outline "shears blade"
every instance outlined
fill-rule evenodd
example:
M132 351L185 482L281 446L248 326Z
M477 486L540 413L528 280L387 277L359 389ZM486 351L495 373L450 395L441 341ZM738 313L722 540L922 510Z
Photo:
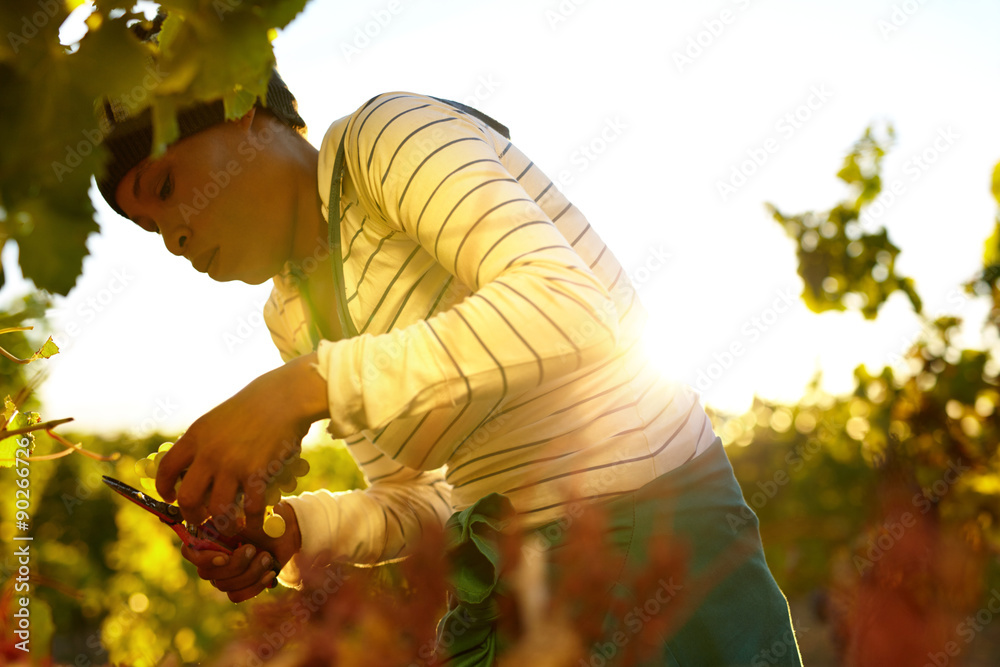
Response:
M245 543L237 536L222 536L211 521L202 526L190 527L185 523L178 507L150 497L141 491L105 474L102 479L112 490L155 515L163 522L171 526L183 543L196 550L207 550L231 554ZM278 584L275 577L267 586L272 589ZM275 574L280 572L276 564L274 568Z
M153 498L139 490L105 474L103 480L110 488L129 500L157 516L163 522L172 525L183 524L183 518L178 507Z

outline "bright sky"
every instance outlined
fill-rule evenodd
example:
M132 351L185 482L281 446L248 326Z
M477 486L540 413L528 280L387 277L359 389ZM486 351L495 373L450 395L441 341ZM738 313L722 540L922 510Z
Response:
M405 89L468 102L510 126L515 141L585 213L639 285L650 318L650 341L664 370L698 387L708 405L728 410L745 410L754 394L793 401L819 367L830 391L848 390L855 365L884 366L904 351L919 330L904 298L895 296L874 324L854 314L811 314L800 304L793 246L762 206L767 200L790 212L829 207L845 194L834 177L843 155L871 121L892 120L899 142L885 163L886 183L900 182L903 193L880 218L903 251L897 269L914 277L931 313L957 312L978 324L985 309L961 297L958 287L975 269L997 213L988 180L1000 156L1000 96L999 5L993 0L918 1L858 0L717 0L713 2L374 0L347 3L314 1L275 42L279 65L318 143L328 125L380 92ZM216 284L167 252L159 239L116 217L93 190L103 233L91 240L83 275L69 298L59 300L52 331L64 351L50 361L42 394L47 419L73 415L81 428L108 431L178 430L280 361L259 316L269 285ZM754 155L762 164L724 199L718 187ZM9 280L0 303L26 288L10 275L12 252L4 254Z

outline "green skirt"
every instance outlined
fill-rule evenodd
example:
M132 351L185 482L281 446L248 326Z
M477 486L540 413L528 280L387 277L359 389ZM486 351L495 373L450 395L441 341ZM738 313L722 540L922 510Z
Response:
M580 664L598 667L615 664L626 644L640 633L656 632L660 635L642 638L647 645L651 639L663 650L649 665L692 666L798 666L802 665L787 603L765 562L756 516L746 504L721 441L717 439L705 452L635 491L601 504L608 520L603 538L621 557L621 574L607 592L620 612L606 614L603 639L592 644ZM448 520L447 528L452 569L452 605L438 627L439 650L443 664L467 667L492 665L503 648L496 629L500 606L496 598L502 565L500 535L516 514L507 497L493 493ZM648 547L660 535L687 544L688 558L683 582L664 575L659 590L639 592L623 584L640 571L649 580ZM565 522L555 522L531 531L525 544L545 545L551 563L565 543ZM678 605L677 619L670 631L640 621L672 603ZM675 597L676 589L688 594Z

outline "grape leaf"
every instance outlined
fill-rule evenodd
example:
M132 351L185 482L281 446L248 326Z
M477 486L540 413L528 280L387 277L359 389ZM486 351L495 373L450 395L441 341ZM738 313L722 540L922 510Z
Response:
M163 155L167 148L180 134L176 113L177 108L174 97L158 97L153 104L153 145L151 155L156 158Z
M0 441L0 468L13 466L15 453L23 439L27 439L29 443L27 448L29 455L34 447L34 434L28 433L7 437ZM19 430L40 422L40 415L35 412L16 412L8 422L7 428L0 432ZM9 396L7 402L9 403Z
M17 412L17 408L11 399L9 395L5 397L4 402L3 410L2 411L4 423L5 425Z
M255 104L257 97L247 91L241 89L229 93L224 97L225 113L227 118L240 118L248 112Z
M93 220L93 208L88 197L85 203L87 211L68 211L57 207L59 202L37 198L23 203L20 207L20 213L27 215L32 227L29 234L22 235L18 240L20 249L19 261L25 276L30 277L38 288L64 295L68 294L82 271L83 258L87 253L86 240L90 233L97 231L99 226Z
M1 60L15 59L25 61L30 59L24 57L28 52L36 56L49 57L48 51L54 43L58 46L58 29L68 16L67 8L63 2L40 3L36 0L5 0L0 5L0 36L2 36L0 55Z
M124 19L103 21L98 29L89 31L81 40L77 53L68 59L73 75L71 80L90 100L105 97L122 99L129 108L140 109L162 79L151 66L151 51L142 45L125 23Z
M255 10L266 24L279 28L283 28L295 18L305 7L307 0L274 0L270 2L264 2L255 7Z
M50 336L39 350L35 354L31 359L34 360L42 358L47 359L51 357L59 352L59 348L54 342L51 336Z
M191 82L201 69L202 61L198 56L200 48L194 27L179 16L171 14L165 19L158 37L160 66L165 72L165 79L156 91L161 95L183 95L188 89Z

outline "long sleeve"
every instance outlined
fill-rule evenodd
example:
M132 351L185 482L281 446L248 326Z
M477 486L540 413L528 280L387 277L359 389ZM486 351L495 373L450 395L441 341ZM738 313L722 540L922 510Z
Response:
M405 556L418 540L428 522L444 523L452 510L449 499L450 489L441 471L414 471L382 458L365 438L349 444L353 456L373 455L379 461L362 467L367 476L381 468L382 472L367 489L335 493L323 490L286 498L286 502L295 510L302 539L302 550L282 571L279 581L287 586L297 586L299 570L303 562L326 565L332 563L374 564Z
M332 433L343 436L382 427L399 418L427 416L432 411L479 404L486 415L496 410L503 401L607 357L616 346L618 315L609 293L538 204L499 160L506 142L460 112L432 99L402 93L379 96L352 118L346 128L348 175L357 199L367 211L364 234L377 234L383 239L379 246L395 244L419 262L433 261L469 291L469 296L432 316L383 332L319 344L319 368L328 381ZM348 304L354 322L365 323L379 307L377 286L364 285L377 293L366 299L360 285L377 255L344 261L348 285L360 276L356 296ZM426 444L439 450L422 457L428 468L444 464L456 443L445 440ZM320 190L329 183L331 150L340 137L332 131L326 139L320 165Z
M450 487L444 479L443 470L415 471L391 460L376 449L368 437L362 434L345 440L345 445L361 470L367 485L365 489L335 493L323 490L305 493L283 499L295 510L302 539L302 551L280 572L279 581L286 586L298 586L302 559L325 564L336 562L371 564L404 556L429 523L443 524L451 512ZM297 292L278 276L275 289L265 309L265 319L274 342L285 362L310 350L307 322Z

